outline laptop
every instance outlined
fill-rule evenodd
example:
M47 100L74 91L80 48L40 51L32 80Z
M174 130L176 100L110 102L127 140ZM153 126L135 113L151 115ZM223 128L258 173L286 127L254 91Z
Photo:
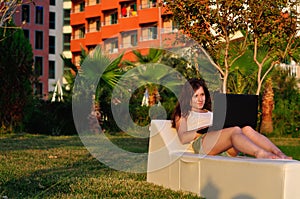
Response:
M237 126L241 127L250 126L255 129L257 125L258 105L258 95L231 94L217 93L213 95L213 124L212 129L217 130L229 127Z

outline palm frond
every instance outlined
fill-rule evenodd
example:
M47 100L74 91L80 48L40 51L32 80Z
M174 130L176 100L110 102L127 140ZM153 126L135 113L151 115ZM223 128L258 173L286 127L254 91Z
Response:
M78 72L78 68L72 63L71 59L66 58L65 56L61 54L60 57L63 59L64 65L65 66L73 70L76 75Z

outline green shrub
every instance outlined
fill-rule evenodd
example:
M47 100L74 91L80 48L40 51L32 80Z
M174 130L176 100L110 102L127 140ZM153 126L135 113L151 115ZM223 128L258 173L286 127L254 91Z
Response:
M279 136L300 137L300 93L299 88L297 85L297 81L295 77L289 76L288 71L278 69L273 72L274 94L275 106L273 111L273 115L274 135Z
M72 135L77 133L74 125L72 111L72 107L71 103L55 102L52 103L48 101L37 101L35 104L33 109L29 115L24 122L25 130L29 133L37 134L58 135Z

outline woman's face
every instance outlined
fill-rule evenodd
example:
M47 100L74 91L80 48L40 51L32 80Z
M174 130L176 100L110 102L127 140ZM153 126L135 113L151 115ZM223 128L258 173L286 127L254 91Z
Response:
M203 87L198 87L200 88L196 90L193 95L191 101L191 110L194 111L198 112L202 111L202 110L204 106L206 97L205 98L205 93Z

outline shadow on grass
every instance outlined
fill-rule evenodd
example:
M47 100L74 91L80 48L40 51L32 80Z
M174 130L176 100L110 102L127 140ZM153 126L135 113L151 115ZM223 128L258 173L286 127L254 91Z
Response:
M115 171L107 167L92 157L90 156L85 159L76 162L69 166L37 170L31 173L25 173L19 178L14 178L1 185L0 192L0 196L6 196L9 198L48 198L55 197L59 195L69 195L81 192L87 196L91 196L89 192L83 193L94 185L98 187L94 193L103 194L97 191L99 189L103 186L106 186L100 181L110 179L111 181L130 180L145 181L145 174L133 174ZM99 181L99 185L93 184L94 180Z
M21 150L36 149L41 150L53 148L64 147L70 147L68 148L84 146L78 136L52 136L42 135L22 134L12 134L10 135L1 136L0 139L0 151L12 151Z
M130 173L114 170L108 167L93 157L82 144L79 136L55 136L33 135L25 134L23 135L6 135L0 137L0 198L6 196L9 198L199 198L192 194L188 194L180 192L176 192L146 182L146 173ZM110 136L109 138L112 142L126 150L141 153L147 152L148 148L148 139L140 139L123 136ZM126 164L126 159L123 163Z
M53 148L66 147L70 148L74 148L83 146L79 136L51 136L43 135L21 134L14 134L10 135L0 136L0 151L10 151L35 149L40 150L47 150ZM119 147L125 150L137 153L148 153L148 147L149 139L147 138L141 139L143 138L137 138L126 136L114 136L108 135L110 141Z
M72 166L66 167L59 167L51 169L47 169L37 170L31 173L25 174L21 177L16 179L12 179L0 186L0 196L6 196L9 198L200 198L197 196L190 193L177 192L146 182L146 174L139 174L122 172L110 169L90 156L87 156L86 158L76 162Z

